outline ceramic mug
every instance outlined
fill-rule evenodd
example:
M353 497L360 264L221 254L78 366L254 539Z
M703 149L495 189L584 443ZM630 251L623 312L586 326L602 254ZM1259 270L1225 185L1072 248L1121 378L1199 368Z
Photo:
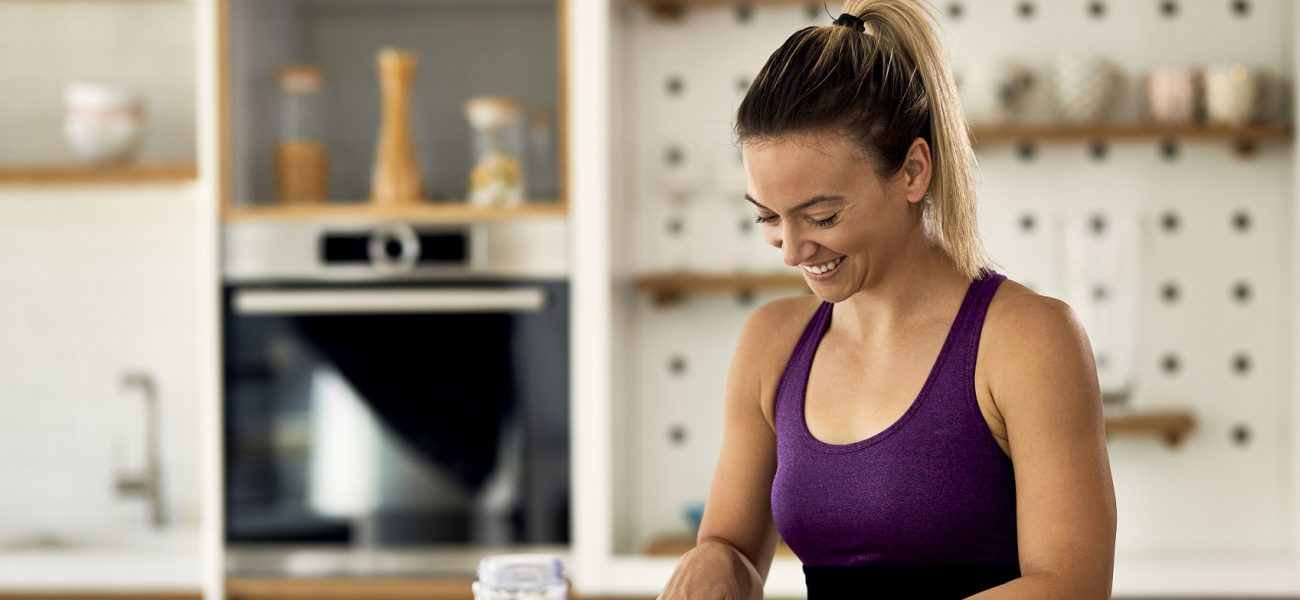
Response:
M65 107L64 132L67 141L76 155L85 160L95 162L128 162L140 148L144 125L144 106L139 92L134 86L120 83L93 81L73 81L65 89L64 97Z
M1268 76L1264 71L1250 68L1241 64L1215 64L1207 68L1205 76L1206 119L1213 125L1234 126L1243 126L1257 121L1261 117Z
M1122 74L1116 64L1103 56L1075 55L1059 55L1050 59L1048 70L1049 89L1053 107L1060 119L1071 124L1092 124L1104 121L1113 107L1122 83Z
M1022 64L1010 59L1000 58L973 61L963 69L959 91L967 121L978 124L1001 124L1013 121L1021 114L1026 99L1033 88L1034 79L1030 70Z
M1155 123L1169 125L1192 125L1200 119L1203 90L1203 70L1193 67L1161 67L1151 69L1144 78L1145 105L1150 120Z

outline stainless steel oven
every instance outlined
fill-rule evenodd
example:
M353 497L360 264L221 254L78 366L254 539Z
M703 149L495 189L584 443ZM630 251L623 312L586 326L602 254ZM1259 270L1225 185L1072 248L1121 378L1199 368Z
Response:
M569 527L567 237L562 219L425 226L396 222L318 224L249 222L228 224L223 241L226 539L230 544L334 544L340 546L452 545L485 546L567 543Z

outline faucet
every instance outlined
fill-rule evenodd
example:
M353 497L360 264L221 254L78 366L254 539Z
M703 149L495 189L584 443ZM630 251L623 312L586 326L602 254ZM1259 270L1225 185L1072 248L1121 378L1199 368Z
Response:
M151 376L144 372L132 371L123 376L122 385L127 388L140 388L145 404L145 444L146 464L143 472L120 472L115 475L115 489L119 497L129 498L138 497L147 499L150 504L151 523L154 529L160 529L167 523L162 499L161 468L159 445L159 425L157 388Z

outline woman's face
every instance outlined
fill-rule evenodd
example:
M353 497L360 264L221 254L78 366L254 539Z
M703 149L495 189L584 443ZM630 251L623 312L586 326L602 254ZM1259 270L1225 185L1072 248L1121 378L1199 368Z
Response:
M742 144L742 155L748 183L747 199L753 203L763 237L768 243L782 251L785 264L798 267L814 293L825 301L840 302L862 289L873 268L891 259L920 225L919 201L929 181L928 162L924 171L924 186L916 187L920 182L909 182L908 169L900 169L899 176L884 182L876 175L870 162L860 157L842 137L810 136ZM819 278L807 269L829 265L835 267ZM928 147L923 140L918 140L927 157Z

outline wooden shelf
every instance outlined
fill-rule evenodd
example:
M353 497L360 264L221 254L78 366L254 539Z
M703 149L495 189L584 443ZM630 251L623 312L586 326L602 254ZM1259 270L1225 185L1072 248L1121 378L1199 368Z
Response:
M656 305L662 306L679 301L689 293L729 293L771 291L810 291L803 277L797 274L769 273L744 274L730 273L705 273L684 271L647 274L637 277L634 284L636 289L650 293Z
M1179 446L1185 437L1196 428L1196 418L1190 411L1171 409L1155 411L1137 411L1106 417L1106 430L1107 436L1119 435L1132 436L1149 435L1159 437L1171 448Z
M646 546L644 553L649 556L674 557L679 557L696 546L696 537L688 533L678 533L659 536L651 540ZM775 552L776 556L794 556L793 552L783 540L778 539L778 543Z
M1251 155L1260 143L1290 141L1293 135L1292 126L1284 124L1272 124L1243 127L1201 126L1166 126L1150 124L1116 124L1092 126L1074 126L1050 124L998 126L971 124L972 142L974 146L1025 143L1151 142L1178 141L1221 142L1231 143L1240 155Z
M192 162L146 163L122 165L82 165L74 164L54 165L10 165L0 166L0 185L11 186L27 185L54 186L129 185L187 183L197 179L198 173L196 164Z
M517 219L562 219L568 216L567 204L554 202L545 202L519 207L476 207L461 203L436 203L426 202L395 206L383 206L360 202L330 202L318 205L224 205L223 220L230 222L270 221L274 222L295 221L343 221L366 220L393 220L428 223L448 223L490 221Z

